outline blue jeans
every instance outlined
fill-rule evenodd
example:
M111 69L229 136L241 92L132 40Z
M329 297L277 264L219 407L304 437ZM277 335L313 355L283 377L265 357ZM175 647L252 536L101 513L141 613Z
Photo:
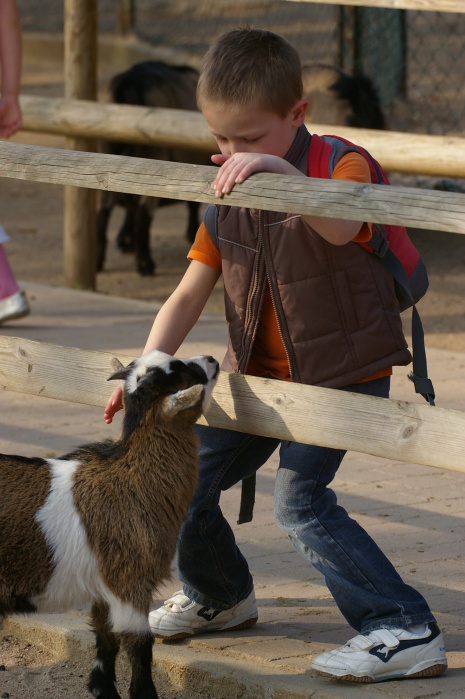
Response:
M247 562L236 545L234 535L219 506L220 494L262 466L279 445L280 461L275 484L275 515L277 523L288 535L297 551L322 574L340 610L350 625L360 633L383 627L401 627L435 620L421 594L402 581L392 565L373 540L337 502L336 495L329 487L345 454L343 451L295 443L287 443L274 439L214 428L197 426L201 443L200 454L199 485L181 530L178 546L178 570L185 594L204 606L224 610L243 600L252 591L253 583ZM387 378L349 386L345 390L387 398L391 379Z

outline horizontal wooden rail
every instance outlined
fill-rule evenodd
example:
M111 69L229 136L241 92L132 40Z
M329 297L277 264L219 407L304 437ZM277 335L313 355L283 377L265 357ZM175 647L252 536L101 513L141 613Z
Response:
M397 224L452 232L465 233L465 195L456 193L320 179L262 173L257 173L240 185L222 200L224 204L269 210L338 218ZM218 202L212 188L217 168L127 157L89 153L4 142L0 142L0 176L18 179L171 198L209 203Z
M391 9L434 11L464 13L465 9L463 0L336 0L306 0L286 0L292 2L327 4L336 4L350 6L362 6Z
M209 132L201 112L175 109L155 108L72 99L52 98L22 94L20 98L23 117L23 129L28 131L58 134L69 136L102 139L144 144L153 144L195 149L210 152L218 152L216 141Z
M212 152L218 151L216 142L208 130L203 116L199 112L115 104L22 95L20 99L23 113L23 128L28 131L59 134L80 138L92 138L146 144L154 144ZM442 177L465 177L465 138L446 136L379 131L313 123L307 122L310 132L321 134L335 133L365 147L381 164L387 171Z
M465 472L465 414L458 411L402 401L388 400L328 389L221 372L210 408L202 422L213 426L288 440L359 452L392 459L428 465L451 470ZM105 381L111 373L110 362L112 354L59 346L12 337L2 336L0 340L0 389L103 407L114 387ZM118 355L124 365L134 357Z

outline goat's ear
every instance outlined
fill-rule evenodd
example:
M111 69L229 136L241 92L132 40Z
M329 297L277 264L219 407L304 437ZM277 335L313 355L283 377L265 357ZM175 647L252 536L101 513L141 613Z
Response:
M202 385L197 384L187 389L181 390L176 393L169 396L164 399L162 406L163 411L166 416L170 418L174 417L180 411L185 410L197 404L201 398L204 390Z
M124 379L126 378L130 371L130 364L128 367L124 367L122 363L116 357L112 357L110 361L110 366L114 373L109 376L107 380Z
M110 368L111 368L113 372L119 371L119 370L124 368L124 366L121 362L117 357L113 356L110 360Z

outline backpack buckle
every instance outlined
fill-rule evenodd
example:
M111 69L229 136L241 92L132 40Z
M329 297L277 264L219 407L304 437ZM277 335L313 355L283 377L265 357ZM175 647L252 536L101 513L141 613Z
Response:
M384 258L390 248L389 242L386 236L381 233L377 227L373 226L372 229L372 237L369 242L370 247L375 255L380 258Z

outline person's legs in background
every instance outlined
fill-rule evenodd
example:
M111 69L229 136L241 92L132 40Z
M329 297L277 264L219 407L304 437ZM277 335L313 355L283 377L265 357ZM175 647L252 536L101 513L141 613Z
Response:
M0 226L0 324L6 321L20 318L30 314L30 307L25 294L19 287L7 257L3 243L9 239L1 225Z

